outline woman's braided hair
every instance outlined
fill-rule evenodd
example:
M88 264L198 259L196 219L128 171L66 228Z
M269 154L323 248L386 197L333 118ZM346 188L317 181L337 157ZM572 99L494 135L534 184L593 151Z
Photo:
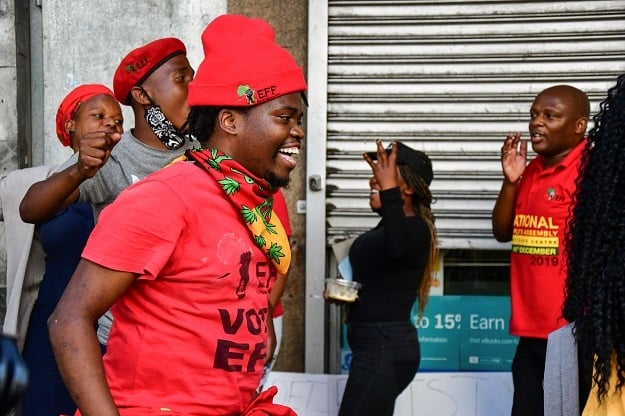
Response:
M398 166L401 175L404 180L413 191L412 202L417 215L423 219L427 225L430 232L430 252L418 292L419 315L422 315L428 300L430 288L433 280L433 275L438 263L438 240L435 225L435 217L431 209L431 205L434 201L429 187L425 180L410 167L402 164Z
M617 375L617 391L625 385L625 74L618 77L616 85L608 90L608 96L600 105L600 112L593 117L594 125L589 134L589 140L582 157L580 174L577 181L577 190L574 197L575 203L569 223L566 248L568 274L566 282L566 295L563 311L564 318L575 323L575 336L582 363L594 363L593 381L598 388L598 401L603 401L607 395L613 359L615 359Z

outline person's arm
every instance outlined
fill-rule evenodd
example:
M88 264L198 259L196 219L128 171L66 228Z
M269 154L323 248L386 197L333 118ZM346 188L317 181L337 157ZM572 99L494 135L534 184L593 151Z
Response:
M79 187L82 182L94 176L110 157L111 150L122 137L117 133L93 132L85 135L80 141L79 155L76 163L42 181L33 184L24 196L20 205L20 216L24 222L38 224L49 220L65 208L79 199Z
M271 290L269 297L269 314L267 319L268 331L268 337L267 356L265 360L266 364L270 362L274 354L277 347L277 336L275 332L275 328L273 326L273 312L283 293L286 285L287 277L285 274L277 273L276 280Z
M135 281L136 275L132 273L115 271L101 266L86 259L82 259L56 308L48 320L49 335L60 372L71 395L83 416L119 416L106 381L100 348L95 331L94 324Z
M86 178L79 175L76 165L72 165L64 170L51 176L47 179L36 183L31 186L25 195L19 207L21 217L24 222L29 223L38 224L47 221L68 206L78 200L79 193L78 187Z
M492 229L495 239L500 242L506 242L511 240L513 227L515 202L517 188L517 184L504 180L494 207L492 214Z
M284 291L286 284L287 280L287 276L285 274L277 273L277 276L274 285L271 290L270 295L270 303L272 308L275 308L279 301Z
M400 259L407 255L412 256L415 249L415 244L419 246L418 251L424 249L427 242L413 232L409 224L410 220L404 211L404 203L402 199L399 182L399 170L397 164L397 144L393 141L391 153L387 154L379 139L376 142L377 150L377 163L373 162L367 154L363 156L371 168L379 189L379 195L382 205L381 209L384 220L385 234L385 242L387 253L395 259Z
M287 280L287 274L277 273L273 287L271 289L269 297L269 304L271 316L272 333L268 333L268 339L272 340L273 344L271 347L271 357L268 356L265 363L269 364L278 346L278 337L273 326L273 313L281 298L285 289ZM287 204L283 193L280 189L274 196L274 203L273 208L274 212L278 217L283 226L289 240L292 234ZM291 241L290 243L292 252L292 258L294 257L296 249Z
M277 339L273 322L273 313L274 307L269 299L268 301L268 314L266 319L267 331L267 351L264 363L266 365L270 363L272 359L276 349L277 345Z
M363 156L365 160L372 170L372 172L381 190L386 190L398 187L399 185L399 175L397 167L397 144L393 142L391 153L387 154L386 150L383 147L380 139L376 139L377 157L377 163L373 161L366 152Z
M515 202L518 184L521 177L525 169L527 161L527 141L520 141L520 133L515 133L507 136L501 151L501 160L504 177L501 189L492 212L492 228L493 234L497 241L502 242L506 242L511 240L513 230Z

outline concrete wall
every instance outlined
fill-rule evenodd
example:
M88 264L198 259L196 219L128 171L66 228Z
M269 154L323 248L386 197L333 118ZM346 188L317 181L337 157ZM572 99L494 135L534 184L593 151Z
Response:
M34 121L44 123L45 138L45 150L44 163L54 163L62 161L67 157L67 149L61 149L54 134L54 118L58 104L69 90L79 84L97 82L112 86L113 73L120 60L129 50L157 38L171 36L180 38L187 46L190 63L196 69L202 58L201 34L207 23L226 10L226 0L204 0L188 1L166 0L133 2L118 0L95 2L86 2L78 0L44 0L42 9L44 26L43 39L43 66L45 75L44 104L43 119ZM125 108L125 129L131 128L133 124L132 112Z
M18 92L16 81L16 52L14 0L0 0L0 82L9 88L0 89L0 173L18 168L17 144L18 138L16 98L18 94L27 94L32 97L32 114L20 114L27 118L33 132L32 144L28 143L32 156L33 165L62 163L69 155L69 150L60 146L54 132L54 120L57 106L68 91L79 84L99 82L111 86L113 73L121 57L135 47L159 37L172 36L180 38L187 45L190 64L196 68L202 60L201 34L207 23L218 15L227 12L265 18L275 27L278 42L290 50L302 67L306 68L307 24L307 0L298 0L279 4L268 0L253 1L201 0L178 1L174 0L154 0L138 2L119 0L92 2L77 0L40 0L41 7L34 5L35 0L30 0L34 24L29 31L31 46L30 50L33 73L31 84ZM292 184L285 193L289 206L294 234L292 240L294 260L284 298L285 312L283 345L276 369L284 371L304 371L304 242L305 216L296 214L296 200L305 198L305 153L301 153L299 166L292 176ZM4 291L6 263L4 244L0 244L0 319L4 316ZM130 110L124 110L125 128L131 128L134 122ZM3 225L0 221L0 237L3 237Z
M16 168L17 164L16 146L15 145L17 133L16 98L15 88L2 88L0 91L0 173ZM0 0L0 85L15 85L16 81L15 25L14 5L12 0Z
M0 175L17 168L18 164L16 151L17 137L17 101L16 88L0 88ZM0 85L11 86L16 86L15 17L14 4L13 0L0 0ZM5 295L4 284L6 280L6 256L4 244L0 244L0 316L4 316ZM4 224L0 221L0 241L4 241Z

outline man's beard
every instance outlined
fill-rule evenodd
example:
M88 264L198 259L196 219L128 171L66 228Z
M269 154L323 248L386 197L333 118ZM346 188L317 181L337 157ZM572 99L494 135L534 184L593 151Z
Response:
M286 179L287 180L277 178L273 172L268 172L265 176L265 178L272 187L272 188L276 189L281 188L287 188L290 182L290 178Z

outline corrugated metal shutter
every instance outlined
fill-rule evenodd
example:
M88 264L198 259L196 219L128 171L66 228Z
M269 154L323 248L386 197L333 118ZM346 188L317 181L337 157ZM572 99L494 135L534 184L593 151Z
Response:
M394 139L427 152L433 159L435 178L432 186L437 202L434 206L442 248L499 248L491 234L490 215L502 178L498 151L507 132L520 130L527 138L527 123L530 104L538 91L558 83L571 84L589 93L595 111L618 74L625 70L625 1L561 1L557 2L511 1L330 1L328 5L328 65L326 213L328 242L359 234L375 224L378 218L368 208L368 179L371 172L361 156L363 151L373 150L374 138L381 138L385 144Z

